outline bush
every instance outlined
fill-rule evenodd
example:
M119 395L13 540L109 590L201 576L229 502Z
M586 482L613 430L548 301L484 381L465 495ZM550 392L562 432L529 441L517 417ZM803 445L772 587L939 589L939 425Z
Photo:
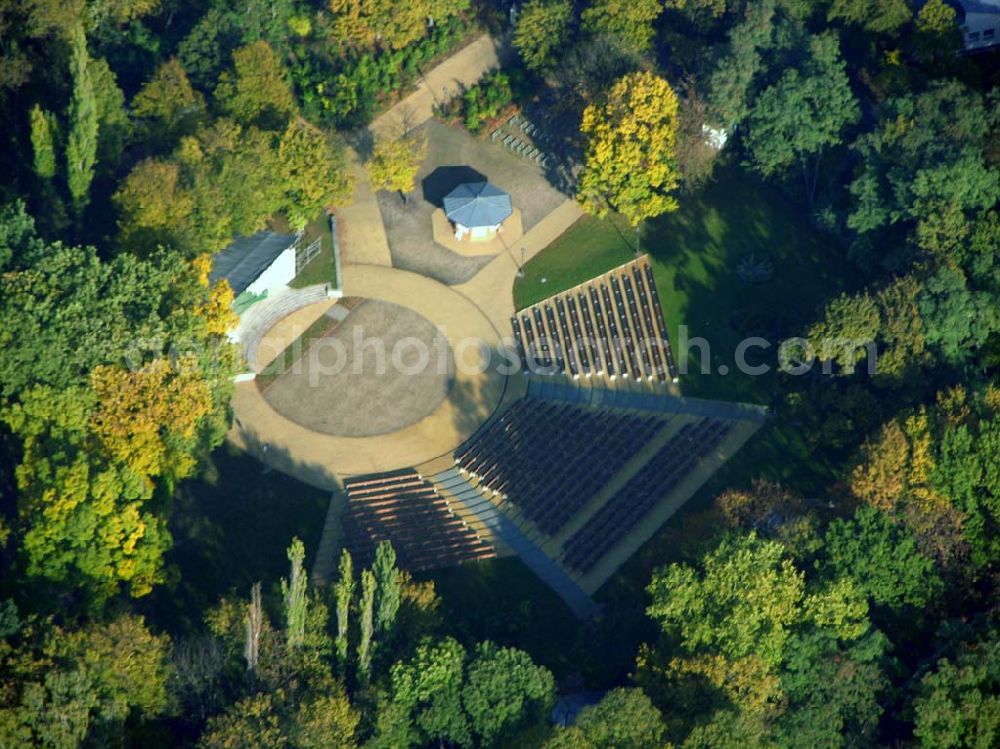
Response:
M419 76L419 66L449 52L462 40L470 28L470 22L456 17L436 25L428 37L401 50L363 54L347 53L344 57L332 58L321 48L314 48L304 55L297 55L291 70L292 80L301 101L304 115L313 122L323 127L353 128L367 125L373 118L379 104L386 92L399 92Z
M510 80L507 74L499 71L495 71L486 75L474 86L467 91L461 98L461 111L458 113L467 129L474 134L478 133L484 124L497 117L513 100L513 94Z

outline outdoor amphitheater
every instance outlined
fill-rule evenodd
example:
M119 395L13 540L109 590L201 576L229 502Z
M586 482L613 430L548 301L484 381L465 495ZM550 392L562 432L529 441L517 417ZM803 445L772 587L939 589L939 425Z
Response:
M432 122L428 131L430 155L417 182L425 188L404 204L395 196L370 192L359 169L354 205L336 211L336 283L279 290L244 311L234 336L243 347L248 369L236 386L231 440L271 467L331 492L329 511L313 567L314 580L329 580L343 547L362 565L369 564L379 541L392 541L402 568L418 573L515 554L582 619L600 613L592 595L748 440L766 419L765 408L685 397L668 332L679 322L664 318L665 303L647 258L641 256L526 306L515 308L513 290L527 263L582 217L578 204L550 186L544 165L519 159L497 142L477 141ZM441 238L446 220L458 227L453 238ZM458 195L460 213L449 211L448 197ZM505 234L510 216L516 216L516 232ZM447 185L469 175L480 182ZM459 153L463 166L447 165ZM474 202L489 200L483 213Z

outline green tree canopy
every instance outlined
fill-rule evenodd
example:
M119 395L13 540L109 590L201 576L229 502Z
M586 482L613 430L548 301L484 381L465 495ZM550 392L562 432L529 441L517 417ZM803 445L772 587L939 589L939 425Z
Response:
M535 665L527 653L513 648L500 648L489 641L477 645L466 668L465 683L462 690L462 705L469 719L471 729L481 747L501 746L516 734L517 730L527 724L544 720L552 704L555 689L553 675L545 668Z
M754 535L724 539L696 568L675 564L657 571L649 588L653 600L647 612L661 625L665 638L661 648L640 652L639 682L687 727L686 747L773 745L793 747L860 746L872 736L880 713L878 694L885 682L879 663L885 650L884 638L870 628L865 600L847 579L818 587L809 586L777 542L760 540Z
M266 41L260 40L236 50L233 55L233 70L224 72L215 91L214 100L223 112L245 126L254 126L275 130L283 128L296 109L294 98L290 87L285 78L281 62L278 56Z
M494 747L512 739L522 727L542 719L551 705L554 694L554 679L549 671L533 664L527 653L511 648L500 648L489 642L478 643L470 659L461 645L451 638L435 642L426 642L420 645L411 659L395 664L391 669L390 705L379 710L395 717L391 725L385 723L376 734L375 746L392 746L394 741L407 740L405 746L420 745L429 742L445 742L462 747Z
M841 20L861 27L873 33L888 33L893 32L912 20L912 10L906 0L831 0L828 11L828 19L833 20Z
M987 749L1000 743L1000 643L995 634L990 639L967 646L954 658L941 659L934 670L924 675L919 684L914 702L915 722L914 733L921 749Z
M671 749L671 745L665 741L666 725L660 712L640 689L627 689L617 688L608 692L599 703L582 710L571 727L557 729L551 739L544 745L544 749Z
M542 72L548 70L554 65L556 58L568 40L573 14L573 6L569 0L529 0L519 14L513 42L526 66L531 70Z
M132 101L132 114L146 126L153 143L171 147L179 136L192 134L197 124L204 114L205 103L202 95L193 88L182 65L177 58L172 58L160 66L153 77L143 85Z
M906 610L918 610L924 608L943 592L944 586L934 561L920 553L915 539L911 533L871 506L862 506L851 520L835 520L826 533L824 549L830 577L849 577L858 589L877 607L896 613Z
M754 103L748 119L749 132L746 142L756 169L765 175L772 175L798 162L801 166L808 200L813 200L818 176L818 162L824 150L840 143L844 127L859 120L860 110L851 90L835 33L826 33L809 39L809 57L801 67L788 70L776 84L763 90Z
M878 129L859 138L854 146L862 158L865 167L849 188L856 204L848 219L848 226L863 234L896 224L913 231L925 248L949 250L969 236L973 219L1000 200L1000 173L985 162L984 155L988 133L997 116L996 107L988 108L980 95L955 81L933 83L925 92L891 98L881 107Z
M36 235L32 220L17 206L5 209L0 218L0 258L8 258L0 277L0 313L5 321L0 337L0 370L7 404L1 417L21 443L21 464L17 471L19 531L29 574L101 599L124 585L135 595L144 595L162 576L162 554L170 542L165 520L149 510L153 485L158 476L169 483L192 472L196 453L219 442L228 422L227 407L236 355L224 335L232 323L228 287L209 287L205 259L192 263L164 253L146 262L126 254L104 263L94 249L49 244Z
M581 13L582 27L588 33L595 36L601 35L611 37L614 42L634 51L644 51L650 46L654 34L653 23L662 12L663 7L660 0L594 0Z

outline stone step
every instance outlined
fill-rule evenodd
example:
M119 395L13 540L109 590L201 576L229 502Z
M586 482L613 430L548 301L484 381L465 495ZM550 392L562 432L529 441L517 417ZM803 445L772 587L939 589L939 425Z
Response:
M304 289L283 291L252 306L244 313L237 331L237 338L243 345L246 361L251 363L255 360L261 339L272 327L289 314L315 303L328 299L327 285L323 284Z

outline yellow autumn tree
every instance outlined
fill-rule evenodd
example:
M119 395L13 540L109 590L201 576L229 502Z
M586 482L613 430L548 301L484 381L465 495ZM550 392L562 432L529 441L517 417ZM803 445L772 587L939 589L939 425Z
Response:
M131 596L143 596L163 579L163 556L171 542L165 519L148 510L149 491L128 470L114 464L95 446L91 427L97 403L96 393L88 387L76 387L63 390L39 385L24 393L18 403L0 411L0 417L20 440L23 458L15 471L19 491L18 514L24 530L20 545L27 575L84 591L97 606L124 586Z
M577 198L587 212L603 217L611 210L622 213L634 227L644 220L676 209L677 203L671 192L678 186L680 176L675 159L676 138L678 126L678 98L667 81L647 71L626 75L613 85L605 102L588 106L584 112L581 131L588 139L585 155L585 167L580 179Z
M101 364L90 373L91 386L97 396L97 405L91 417L91 428L113 461L127 466L131 473L145 481L168 472L175 478L185 477L193 471L195 462L185 443L193 439L199 422L213 409L210 389L192 360L183 359L175 364L166 359L157 359L135 372Z
M963 536L964 514L934 487L932 476L935 466L932 425L927 409L921 408L915 413L889 421L875 438L865 443L850 474L849 487L855 497L870 504L906 525L917 538L923 553L946 565L964 553L965 542Z
M194 306L195 314L204 319L206 333L221 336L234 329L238 323L238 317L232 306L234 299L233 291L226 279L221 279L212 284L210 278L212 256L206 253L195 257L191 262L193 272L197 275L198 282L205 290L204 300Z
M381 190L399 191L405 202L407 193L414 189L416 176L426 152L426 140L405 137L396 139L379 139L375 144L372 155L366 165L368 175L374 189Z
M442 24L469 8L469 0L412 0L402 3L391 0L329 0L328 5L333 15L331 30L334 39L355 49L369 51L376 49L401 49L425 36L435 24Z

